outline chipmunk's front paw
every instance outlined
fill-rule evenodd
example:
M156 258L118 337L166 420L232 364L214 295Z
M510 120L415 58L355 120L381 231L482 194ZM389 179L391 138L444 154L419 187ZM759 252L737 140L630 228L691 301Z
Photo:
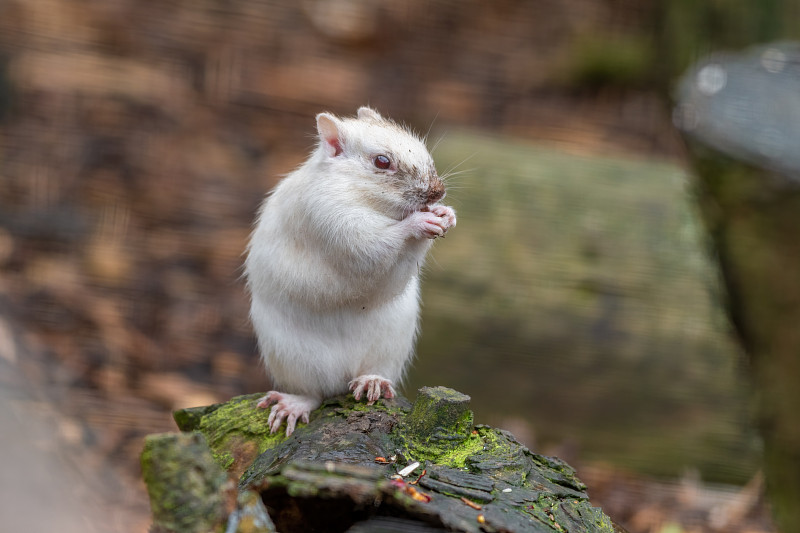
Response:
M395 394L391 381L378 375L362 375L349 382L348 386L357 401L364 395L366 395L367 405L371 405L382 396L387 399L394 398Z
M452 208L445 206L434 206L430 210L414 212L405 219L410 228L411 234L417 238L427 238L432 239L444 236L448 229L456 224L455 213Z
M445 232L451 227L455 227L457 222L455 212L450 206L437 205L430 208L430 212L431 212L442 219L442 227Z
M268 408L272 406L268 420L268 424L270 428L270 433L276 433L285 420L286 422L286 437L290 436L295 429L298 420L308 424L310 412L320 405L320 401L316 399L304 396L283 393L276 391L270 391L260 400L256 407L263 408Z

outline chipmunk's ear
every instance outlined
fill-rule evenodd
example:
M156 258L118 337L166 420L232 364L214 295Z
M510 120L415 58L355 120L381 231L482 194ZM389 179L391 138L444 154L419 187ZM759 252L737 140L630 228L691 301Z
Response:
M319 113L316 118L318 133L322 144L327 154L332 157L339 156L343 151L343 147L342 122L332 114L326 113Z
M371 108L366 106L363 106L358 109L357 113L358 119L369 119L378 121L382 120L382 116L378 112Z

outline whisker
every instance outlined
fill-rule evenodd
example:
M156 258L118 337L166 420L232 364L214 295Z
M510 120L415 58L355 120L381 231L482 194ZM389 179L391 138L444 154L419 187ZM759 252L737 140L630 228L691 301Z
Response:
M433 154L436 150L441 142L445 139L446 135L446 133L441 134L430 150L430 153Z
M471 159L477 154L473 153L468 156L458 163L453 165L444 172L443 173L444 175L448 175L453 174L455 170Z
M459 177L473 172L477 169L473 167L473 168L464 169L456 171L452 171L444 173L440 178L444 181L454 177Z
M473 185L449 185L448 184L447 189L448 192L466 190L470 190L476 187Z
M427 144L427 140L433 127L435 123L438 118L440 112L438 110L432 121L428 129L423 137L423 142ZM437 144L438 146L438 141ZM433 151L432 149L431 152Z

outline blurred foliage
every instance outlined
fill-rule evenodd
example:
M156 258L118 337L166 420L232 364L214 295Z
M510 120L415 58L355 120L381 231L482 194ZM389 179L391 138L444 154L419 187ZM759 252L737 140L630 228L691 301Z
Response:
M669 87L675 78L699 58L713 51L737 49L757 43L783 39L800 39L800 0L767 0L755 2L740 0L718 0L703 2L691 0L668 0L661 2L651 1L638 4L637 9L621 9L608 19L611 25L594 25L577 34L569 43L569 51L562 66L563 81L570 87L579 89Z
M667 87L695 61L713 51L738 49L758 43L784 39L800 39L800 0L767 0L757 1L735 0L718 0L702 2L691 0L669 0L658 4L653 22L659 36L657 59L660 83Z
M651 76L654 55L652 37L642 34L620 34L587 33L579 36L572 42L569 56L565 62L563 76L567 86L582 90L596 90L606 88L630 89L643 87Z

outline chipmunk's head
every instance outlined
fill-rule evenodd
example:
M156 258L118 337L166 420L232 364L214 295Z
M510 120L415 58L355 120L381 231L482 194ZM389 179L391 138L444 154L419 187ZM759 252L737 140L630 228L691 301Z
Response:
M356 118L340 119L329 113L322 113L317 116L317 125L320 141L319 149L321 156L331 169L345 173L349 184L365 194L369 201L401 218L411 212L425 209L445 197L445 185L437 173L434 162L423 141L408 129L382 116L376 111L368 107L360 107Z

